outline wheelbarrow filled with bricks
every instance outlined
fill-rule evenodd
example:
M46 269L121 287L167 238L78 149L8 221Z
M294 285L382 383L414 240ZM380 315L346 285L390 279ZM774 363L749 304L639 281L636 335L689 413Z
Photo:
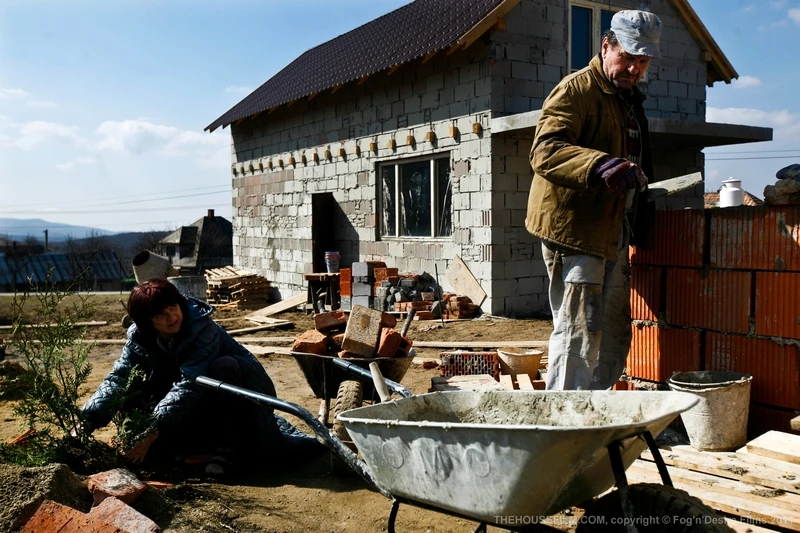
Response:
M249 398L257 403L298 416L363 479L392 502L387 529L392 533L401 502L481 522L477 531L485 531L488 524L519 531L557 531L541 523L543 518L579 504L587 510L577 531L593 531L596 524L603 531L645 531L664 515L692 531L729 531L723 519L697 499L673 487L653 436L663 431L672 420L699 401L691 394L668 391L450 391L413 396L399 384L385 381L388 388L404 397L342 412L339 416L363 460L305 408L200 376L199 384ZM665 485L651 484L627 485L625 471L648 446ZM333 364L347 371L345 359L333 359ZM593 501L616 484L617 490ZM669 525L657 531L673 531Z
M408 371L414 355L410 340L405 337L415 312L410 309L400 332L393 330L398 321L393 315L356 305L348 317L341 311L315 314L315 330L308 331L298 337L290 353L297 363L314 394L321 402L318 418L325 426L332 417L334 433L341 439L348 441L349 437L343 425L335 419L337 415L347 410L359 407L366 401L377 401L378 397L369 369L371 363L376 363L382 375L392 382L400 382ZM346 370L351 367L361 368L362 373ZM332 411L334 416L330 417L330 400L335 400ZM348 363L346 365L334 365L335 360Z

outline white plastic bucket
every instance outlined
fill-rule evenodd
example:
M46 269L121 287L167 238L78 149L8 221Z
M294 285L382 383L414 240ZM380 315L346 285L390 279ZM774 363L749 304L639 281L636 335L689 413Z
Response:
M172 271L170 261L168 258L161 256L149 251L140 251L133 259L131 263L137 283L142 283L149 279L166 279Z
M747 440L747 429L752 375L719 371L697 371L673 374L667 381L671 390L690 393L700 398L698 404L681 415L685 427L692 447L702 451L732 451L745 445Z
M535 381L543 353L541 350L523 350L519 348L511 347L504 347L497 350L502 374L510 374L515 381L517 374L527 374L531 380Z
M200 275L194 276L187 276L171 277L167 278L169 282L173 284L182 294L193 297L199 300L206 301L207 295L207 281L205 277Z

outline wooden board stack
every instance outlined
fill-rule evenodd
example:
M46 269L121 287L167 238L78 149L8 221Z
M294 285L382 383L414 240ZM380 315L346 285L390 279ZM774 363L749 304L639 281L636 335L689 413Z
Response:
M667 465L674 486L701 500L710 507L732 517L728 519L728 525L737 531L749 531L754 532L788 530L800 531L800 447L800 436L775 431L771 431L753 440L735 452L703 452L695 450L689 446L662 446L661 454ZM629 483L661 483L656 467L652 462L652 456L648 449L626 472Z
M265 306L268 302L270 297L271 285L267 279L250 272L228 266L216 268L206 270L205 274L207 281L207 301L219 309L257 309Z

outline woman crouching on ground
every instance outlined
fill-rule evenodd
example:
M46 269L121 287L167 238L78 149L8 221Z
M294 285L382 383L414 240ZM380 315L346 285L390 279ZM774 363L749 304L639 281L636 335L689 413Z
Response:
M133 288L128 303L128 312L134 323L128 330L127 341L121 356L82 410L90 430L105 426L121 411L123 431L137 423L136 413L148 413L149 424L134 440L124 456L135 464L141 464L145 458L168 458L198 454L214 454L214 461L206 467L207 474L222 475L232 465L235 457L245 454L257 457L263 453L247 453L268 448L285 450L286 445L313 445L317 441L298 431L269 409L230 395L216 393L195 384L195 377L202 375L271 396L277 394L272 381L256 358L209 317L214 310L205 302L183 295L167 280L152 279Z

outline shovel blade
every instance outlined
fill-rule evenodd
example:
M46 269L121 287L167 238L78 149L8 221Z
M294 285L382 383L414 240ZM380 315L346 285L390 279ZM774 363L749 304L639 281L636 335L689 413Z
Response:
M694 173L665 180L649 184L646 193L648 202L680 192L691 189L704 181L701 172Z

